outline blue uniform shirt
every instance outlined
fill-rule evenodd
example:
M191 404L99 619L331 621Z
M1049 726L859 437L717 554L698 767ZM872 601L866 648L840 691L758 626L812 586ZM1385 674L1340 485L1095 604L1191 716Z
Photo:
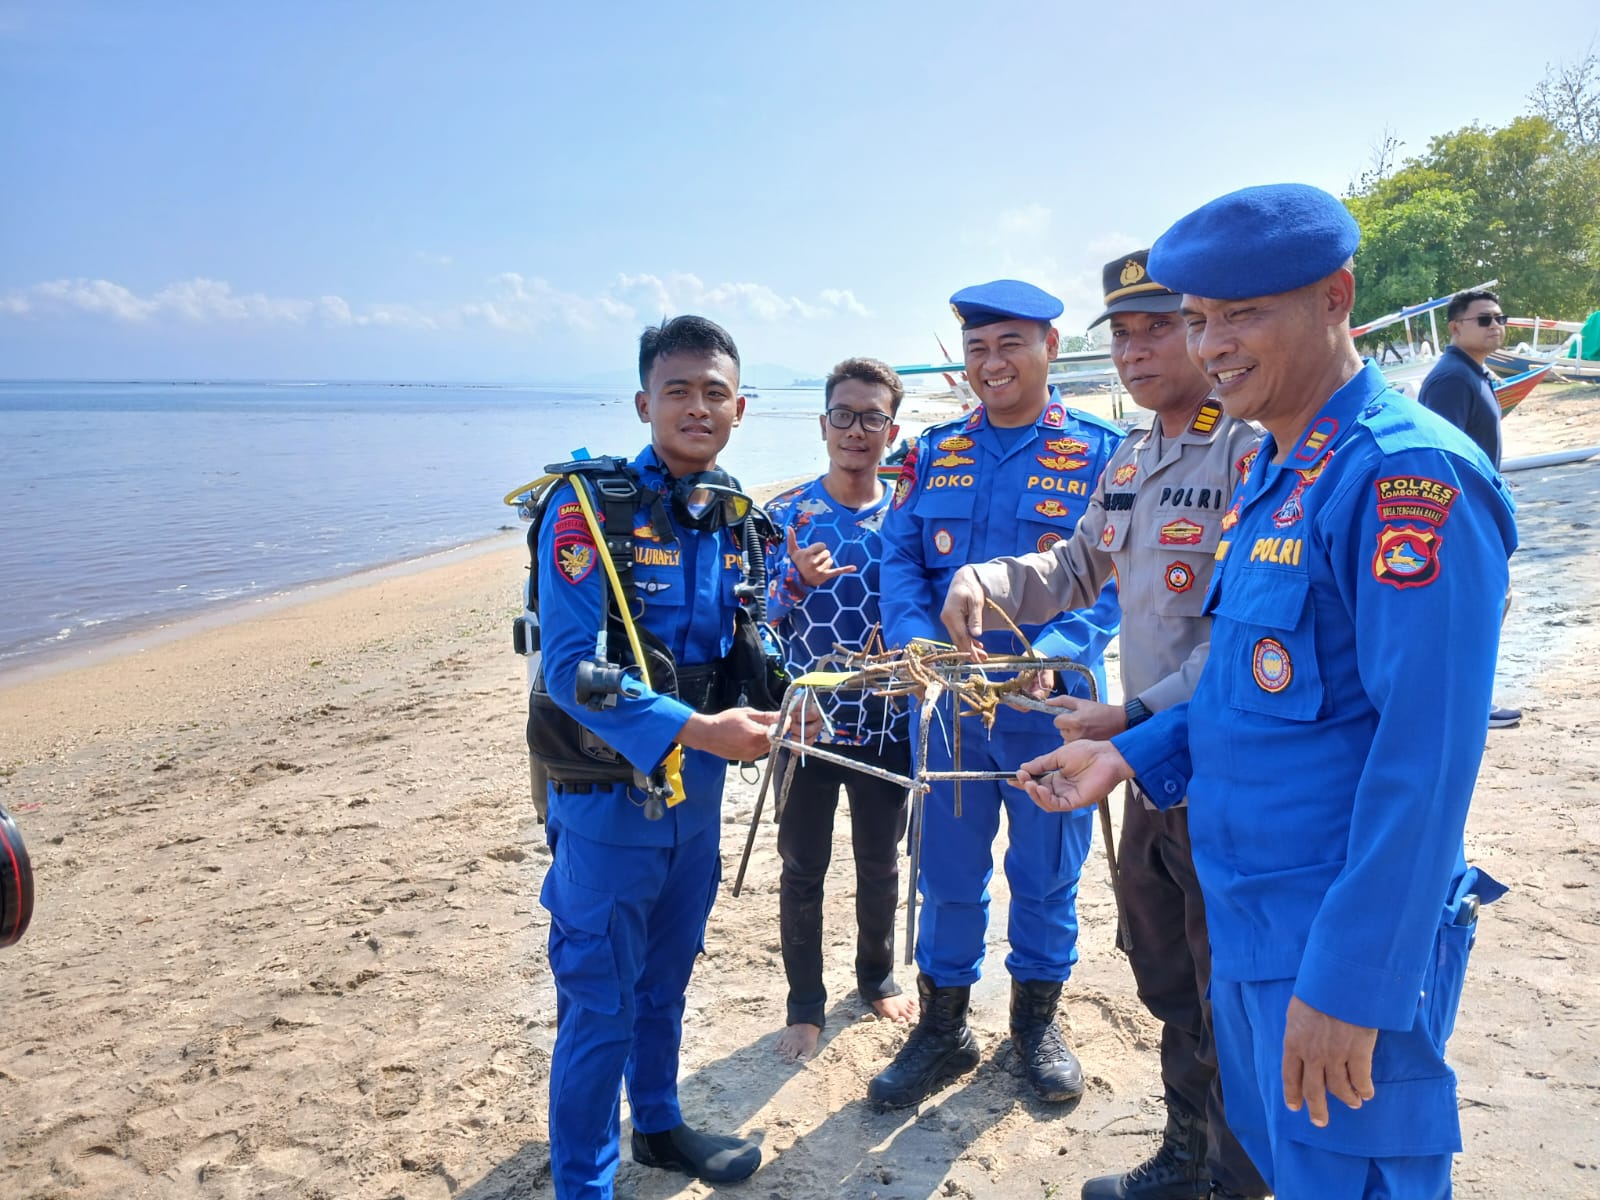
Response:
M1168 805L1188 793L1194 859L1205 892L1215 975L1228 981L1295 980L1294 994L1316 1009L1356 1025L1392 1030L1411 1028L1452 879L1464 870L1463 830L1484 743L1509 557L1516 545L1513 505L1505 486L1465 435L1390 388L1370 363L1331 397L1281 464L1269 434L1230 509L1206 609L1213 616L1210 655L1192 700L1114 739L1153 801Z
M546 687L555 702L646 774L663 761L692 710L677 699L652 692L638 698L619 696L614 707L593 711L573 699L577 665L595 654L602 602L610 586L601 557L568 484L554 494L540 534L538 558L541 640ZM653 540L650 502L640 502L634 517L634 573L640 623L662 639L680 666L710 663L731 649L737 603L735 589L744 571L739 548L726 528L707 533L683 527L672 518L676 542ZM619 845L674 845L718 825L726 761L703 751L684 749L683 778L687 798L657 822L644 818L642 791L624 784L583 793L550 791L549 821L594 840ZM631 464L645 488L667 495L671 479L649 446ZM627 647L610 646L611 660L619 661Z
M787 667L795 677L809 670L838 647L861 650L881 621L879 597L882 544L880 530L892 497L888 491L877 502L857 511L833 498L820 477L774 498L765 508L780 532L775 548L768 556L769 586L768 617L783 639ZM876 745L907 740L907 711L903 702L843 691L818 693L834 729L833 743ZM855 568L813 589L804 582L788 555L786 532L792 528L801 547L820 542L827 545L835 565Z
M918 637L947 642L948 635L939 618L950 581L961 565L1046 549L1071 534L1087 508L1099 476L1122 439L1121 431L1111 424L1067 407L1052 388L1049 402L1034 425L1002 433L991 427L981 406L968 415L925 430L906 457L883 532L882 603L887 642L894 647ZM1042 656L1071 658L1093 668L1103 684L1101 658L1120 621L1114 581L1107 583L1094 607L1065 613L1044 624L1020 627ZM993 653L1014 654L1022 650L1009 630L990 631L981 640ZM1072 694L1086 694L1082 680L1070 674L1064 678ZM1020 714L1001 709L1007 723Z

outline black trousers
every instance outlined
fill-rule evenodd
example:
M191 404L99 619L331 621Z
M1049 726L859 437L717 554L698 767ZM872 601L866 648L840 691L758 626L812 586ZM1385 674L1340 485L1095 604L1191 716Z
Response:
M811 757L803 766L791 761L789 769L796 772L779 824L778 849L783 863L780 886L780 927L783 959L788 983L787 1022L823 1026L827 992L823 981L822 922L824 879L831 857L834 822L841 786L849 796L856 878L857 947L855 965L859 993L869 1002L901 994L893 975L894 924L898 898L900 841L907 830L908 794L902 786ZM903 743L877 748L828 745L830 751L904 775L909 773L909 744Z
M1162 1024L1161 1072L1167 1103L1208 1117L1208 1164L1214 1181L1246 1196L1266 1195L1269 1190L1226 1124L1207 992L1211 966L1205 908L1191 850L1187 807L1160 812L1147 807L1135 793L1125 800L1118 861L1123 903L1132 947L1126 947L1141 1001Z

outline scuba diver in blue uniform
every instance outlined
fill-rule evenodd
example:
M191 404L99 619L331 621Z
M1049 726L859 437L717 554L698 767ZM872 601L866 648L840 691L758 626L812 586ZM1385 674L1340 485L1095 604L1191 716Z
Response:
M702 317L681 316L645 331L640 340L637 415L651 430L651 443L632 460L579 460L550 470L567 478L552 488L535 519L530 608L538 624L524 631L525 652L539 654L530 706L529 747L549 777L547 830L553 856L540 896L551 917L549 955L558 1001L549 1113L552 1178L561 1200L610 1198L620 1153L620 1085L626 1080L632 1118L632 1158L645 1165L679 1170L712 1183L744 1180L761 1164L760 1147L739 1137L701 1133L685 1123L678 1106L677 1075L686 989L720 879L721 804L726 762L756 760L768 751L775 713L754 710L746 701L753 688L740 599L748 557L743 536L752 504L715 464L744 411L737 349L726 331Z

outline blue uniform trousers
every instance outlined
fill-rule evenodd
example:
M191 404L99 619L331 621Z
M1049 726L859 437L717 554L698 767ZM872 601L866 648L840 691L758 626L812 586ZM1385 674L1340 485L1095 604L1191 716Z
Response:
M1024 981L1064 982L1077 960L1076 894L1080 873L1090 848L1094 824L1093 809L1066 814L1045 813L1021 791L1001 782L963 782L963 816L954 816L954 784L936 783L925 800L919 886L922 903L916 950L917 966L940 987L967 986L977 982L984 955L993 862L992 847L1002 808L1007 811L1009 842L1003 866L1011 890L1006 967L1013 978ZM991 739L977 717L962 719L962 769L1009 772L1060 737L1044 717L1021 718L1037 729L1000 730L1022 714L1003 713ZM929 736L928 770L952 770L952 748L936 716Z
M1328 1095L1329 1125L1320 1130L1311 1125L1307 1111L1291 1112L1283 1105L1282 1048L1294 980L1237 983L1213 978L1211 997L1228 1125L1280 1200L1449 1200L1453 1152L1461 1149L1455 1118L1454 1078L1437 1048L1426 1005L1420 1009L1415 1028L1404 1033L1380 1031L1372 1065L1376 1096L1355 1111ZM1425 1154L1390 1154L1385 1151L1412 1148L1433 1151Z
M668 1131L682 1122L677 1099L677 1075L685 992L722 873L717 826L674 846L625 846L599 842L554 826L548 832L554 856L540 898L552 915L548 955L557 988L557 1036L550 1069L550 1154L555 1195L563 1200L607 1200L619 1160L620 1084L626 1078L634 1128L645 1133Z

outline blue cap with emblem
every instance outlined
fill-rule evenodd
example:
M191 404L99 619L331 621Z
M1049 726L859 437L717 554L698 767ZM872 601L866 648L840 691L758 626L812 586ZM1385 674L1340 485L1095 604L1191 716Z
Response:
M1062 314L1064 306L1060 300L1039 288L1022 281L1002 279L961 289L950 298L951 307L963 329L971 329L1006 321L1025 320L1050 322Z
M1322 190L1305 184L1278 184L1241 189L1214 200L1176 221L1154 244L1148 259L1149 275L1173 291L1209 299L1238 300L1293 291L1334 273L1353 255L1360 241L1360 228L1340 200Z

